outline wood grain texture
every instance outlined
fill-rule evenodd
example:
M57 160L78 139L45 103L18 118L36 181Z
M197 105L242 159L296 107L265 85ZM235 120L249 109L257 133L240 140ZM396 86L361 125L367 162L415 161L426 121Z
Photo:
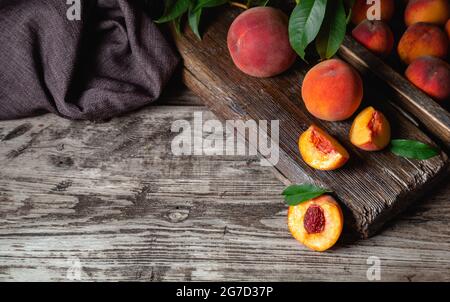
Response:
M450 115L448 111L431 98L425 94L408 81L407 79L392 68L382 60L377 57L358 43L352 38L347 36L339 51L339 55L349 62L364 73L372 73L380 79L384 80L389 87L394 97L391 98L394 102L415 116L417 121L431 133L437 137L447 148L450 148Z
M226 42L227 29L239 11L231 9L215 17L201 41L188 31L183 36L175 35L176 44L184 60L184 80L188 87L200 96L210 110L223 120L280 120L280 160L276 167L278 171L293 183L314 183L320 186L332 189L347 210L346 219L362 237L367 237L377 232L385 222L393 217L419 197L423 190L446 172L447 156L443 153L439 156L426 161L416 161L397 157L387 151L372 153L364 152L351 145L347 140L351 121L332 123L317 120L308 113L300 97L301 82L309 66L299 62L289 71L280 76L267 79L258 79L247 76L235 68L228 53ZM317 171L306 165L299 156L297 142L299 135L313 123L317 124L326 129L350 150L351 160L344 168L330 172ZM381 101L385 98L383 92L371 81L369 86L365 86L365 99L362 107L371 104L385 113L392 124L394 138L403 138L416 139L430 144L434 144L424 133L390 106L388 102Z
M381 234L370 239L357 241L347 232L333 249L324 253L311 252L290 237L286 224L286 207L279 196L284 185L276 179L267 167L262 167L257 157L189 156L176 157L169 150L174 134L169 130L173 121L179 119L192 120L194 111L203 110L205 120L216 117L204 108L196 106L176 106L147 107L146 109L102 123L66 121L53 115L0 123L0 281L67 281L69 270L76 260L81 265L81 281L176 281L181 280L204 281L300 281L305 280L366 281L367 257L374 256L381 258L381 281L450 281L450 232L448 225L450 218L450 186L446 184L436 191L432 192L386 227Z

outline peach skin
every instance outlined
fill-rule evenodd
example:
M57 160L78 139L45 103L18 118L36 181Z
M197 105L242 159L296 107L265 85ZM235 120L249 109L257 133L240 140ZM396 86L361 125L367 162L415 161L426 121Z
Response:
M439 101L444 101L450 99L450 67L448 63L435 57L425 56L426 57L421 57L413 61L408 67L405 72L406 77L417 87L433 98Z
M379 56L384 57L388 56L391 52L393 48L394 44L394 36L390 28L387 24L382 21L373 21L365 20L355 27L352 32L352 36L361 44L374 53Z
M308 111L317 118L328 121L340 121L351 117L358 108L361 102L363 95L363 87L361 78L356 70L344 61L337 59L331 59L322 62L310 69L307 73L302 84L302 98Z
M296 58L296 54L290 44L288 34L288 17L281 11L277 9L268 7L256 7L247 10L239 15L233 22L228 30L227 43L230 54L234 63L242 72L255 77L270 77L281 73L288 69L294 62Z
M450 5L448 0L410 0L406 8L405 13L405 24L409 26L416 23L422 22L434 24L439 25L444 25L450 17Z
M342 211L339 205L334 198L328 195L323 195L316 198L299 204L295 206L290 206L288 210L288 228L295 239L309 248L313 250L322 252L334 246L341 234L343 229L344 220Z
M390 143L391 133L390 124L383 114L372 107L368 107L358 114L353 123L350 132L350 139L351 143L362 150L371 151L376 151L384 149Z
M448 38L450 39L450 18L446 23L445 27Z
M407 28L400 40L398 46L398 53L401 59L404 63L409 64L414 60L422 56L432 56L442 58L446 58L448 51L448 36L437 26L425 23L416 23Z
M315 125L312 125L300 136L298 144L300 153L304 161L313 168L326 171L338 169L344 165L349 160L349 154L339 142L322 129Z

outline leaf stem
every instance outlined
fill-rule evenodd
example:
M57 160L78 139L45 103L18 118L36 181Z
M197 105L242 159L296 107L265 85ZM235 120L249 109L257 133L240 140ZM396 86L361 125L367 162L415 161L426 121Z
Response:
M231 1L229 1L229 3L231 6L235 6L246 10L249 8L247 5L237 2Z

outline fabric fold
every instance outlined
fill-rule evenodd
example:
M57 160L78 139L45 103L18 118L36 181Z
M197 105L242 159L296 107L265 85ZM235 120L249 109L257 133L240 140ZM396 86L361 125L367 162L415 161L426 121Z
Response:
M80 20L69 20L66 13L78 1L48 0L0 0L0 119L5 120L30 116L48 112L52 112L71 119L106 119L139 108L156 100L175 69L178 62L177 56L145 11L141 1L113 0L80 0Z

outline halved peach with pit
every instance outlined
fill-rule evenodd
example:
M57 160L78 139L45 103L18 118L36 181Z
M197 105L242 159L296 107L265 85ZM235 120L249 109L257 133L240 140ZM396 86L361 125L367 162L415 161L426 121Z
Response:
M368 107L358 114L353 123L350 132L350 140L352 144L363 150L370 151L377 151L383 149L389 144L391 136L391 131L389 122L383 114L372 107Z
M288 226L290 231L294 238L309 248L316 251L324 251L332 247L337 241L342 233L343 225L343 214L341 208L334 198L328 195L323 195L314 199L289 207L288 214Z
M315 125L311 125L300 137L299 142L299 150L304 161L310 166L319 170L334 170L343 166L349 158L349 154L348 153L341 144L324 130Z

